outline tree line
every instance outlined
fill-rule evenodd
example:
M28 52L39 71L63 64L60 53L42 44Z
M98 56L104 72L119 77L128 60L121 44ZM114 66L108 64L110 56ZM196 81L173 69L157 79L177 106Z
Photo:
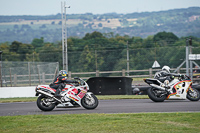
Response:
M136 37L131 37L127 35L121 36L112 32L108 33L102 33L95 31L94 32L85 34L84 38L71 37L67 39L68 51L68 57L69 71L78 72L85 72L94 71L98 70L103 71L122 70L127 68L127 47L129 51L130 66L130 70L136 70L147 69L152 67L154 61L157 60L161 66L164 65L168 65L172 67L178 67L185 59L185 54L186 38L192 38L192 45L194 54L199 54L200 48L200 38L189 36L191 37L183 37L179 38L171 32L160 32L154 35L150 36L146 38ZM5 42L0 44L0 51L3 51L2 58L3 61L16 61L39 62L59 62L60 69L62 69L62 42L60 41L53 43L49 42L45 42L43 37L33 39L30 44L25 44L17 41L13 41L12 43Z

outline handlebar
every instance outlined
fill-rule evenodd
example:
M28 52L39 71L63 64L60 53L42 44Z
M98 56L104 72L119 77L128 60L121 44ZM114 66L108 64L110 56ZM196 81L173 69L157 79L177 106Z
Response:
M80 78L78 77L74 77L74 79L80 80Z
M74 77L75 80L79 80L80 84L81 85L85 85L86 83L84 80L78 77Z
M190 77L186 75L184 75L184 79L190 80Z
M190 80L190 77L186 75L184 75L178 78L181 80Z

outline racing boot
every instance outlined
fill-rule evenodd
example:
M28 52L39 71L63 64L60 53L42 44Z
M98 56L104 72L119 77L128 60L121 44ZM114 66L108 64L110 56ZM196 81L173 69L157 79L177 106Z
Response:
M61 99L59 98L61 98L60 91L61 93L61 89L59 88L58 88L55 93L54 97Z

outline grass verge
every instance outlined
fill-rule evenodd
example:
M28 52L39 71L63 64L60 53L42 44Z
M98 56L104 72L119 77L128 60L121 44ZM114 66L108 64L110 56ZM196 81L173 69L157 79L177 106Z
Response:
M140 113L136 114L75 114L53 115L37 115L15 116L0 116L0 133L13 132L17 133L26 132L32 133L39 132L58 133L65 132L70 133L74 132L89 133L148 133L153 133L158 132L167 133L171 132L182 133L195 133L200 132L200 126L199 122L200 118L200 113Z
M99 100L105 100L120 99L145 99L149 97L146 95L96 95ZM13 102L32 102L37 100L37 97L31 97L27 98L21 97L23 98L0 98L0 103Z

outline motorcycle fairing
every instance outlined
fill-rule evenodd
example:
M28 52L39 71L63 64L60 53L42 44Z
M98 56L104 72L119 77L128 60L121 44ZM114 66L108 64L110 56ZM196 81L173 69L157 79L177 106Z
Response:
M62 89L62 92L64 92L68 90L70 88L74 86L70 84L66 84L65 86L66 87Z
M154 84L159 85L162 83L158 80L156 79L151 79L145 78L147 79L143 79L146 83L150 84Z
M85 95L87 92L87 88L80 87L82 88L78 95L79 98L80 96L81 100Z
M43 91L51 93L55 93L56 91L57 90L48 86L50 85L39 85L38 84L37 89L39 89ZM74 85L68 84L66 84L65 88L62 89L62 93L63 93L73 86Z
M87 92L87 87L79 87L75 88L71 88L71 90L68 90L67 94L66 94L68 98L69 98L80 105L81 105L81 100L85 95ZM79 90L81 91L78 91Z
M68 91L66 95L67 97L80 105L81 105L80 102L81 98L77 97L76 93L72 90L71 90L69 91Z
M47 85L38 85L36 89L39 89L46 92L55 93L57 91L55 89L51 88Z
M192 83L191 84L191 80L184 80L182 81L181 81L175 84L171 89L172 91L174 88L175 91L169 95L168 96L166 99L186 99L187 92L189 88L190 88Z

